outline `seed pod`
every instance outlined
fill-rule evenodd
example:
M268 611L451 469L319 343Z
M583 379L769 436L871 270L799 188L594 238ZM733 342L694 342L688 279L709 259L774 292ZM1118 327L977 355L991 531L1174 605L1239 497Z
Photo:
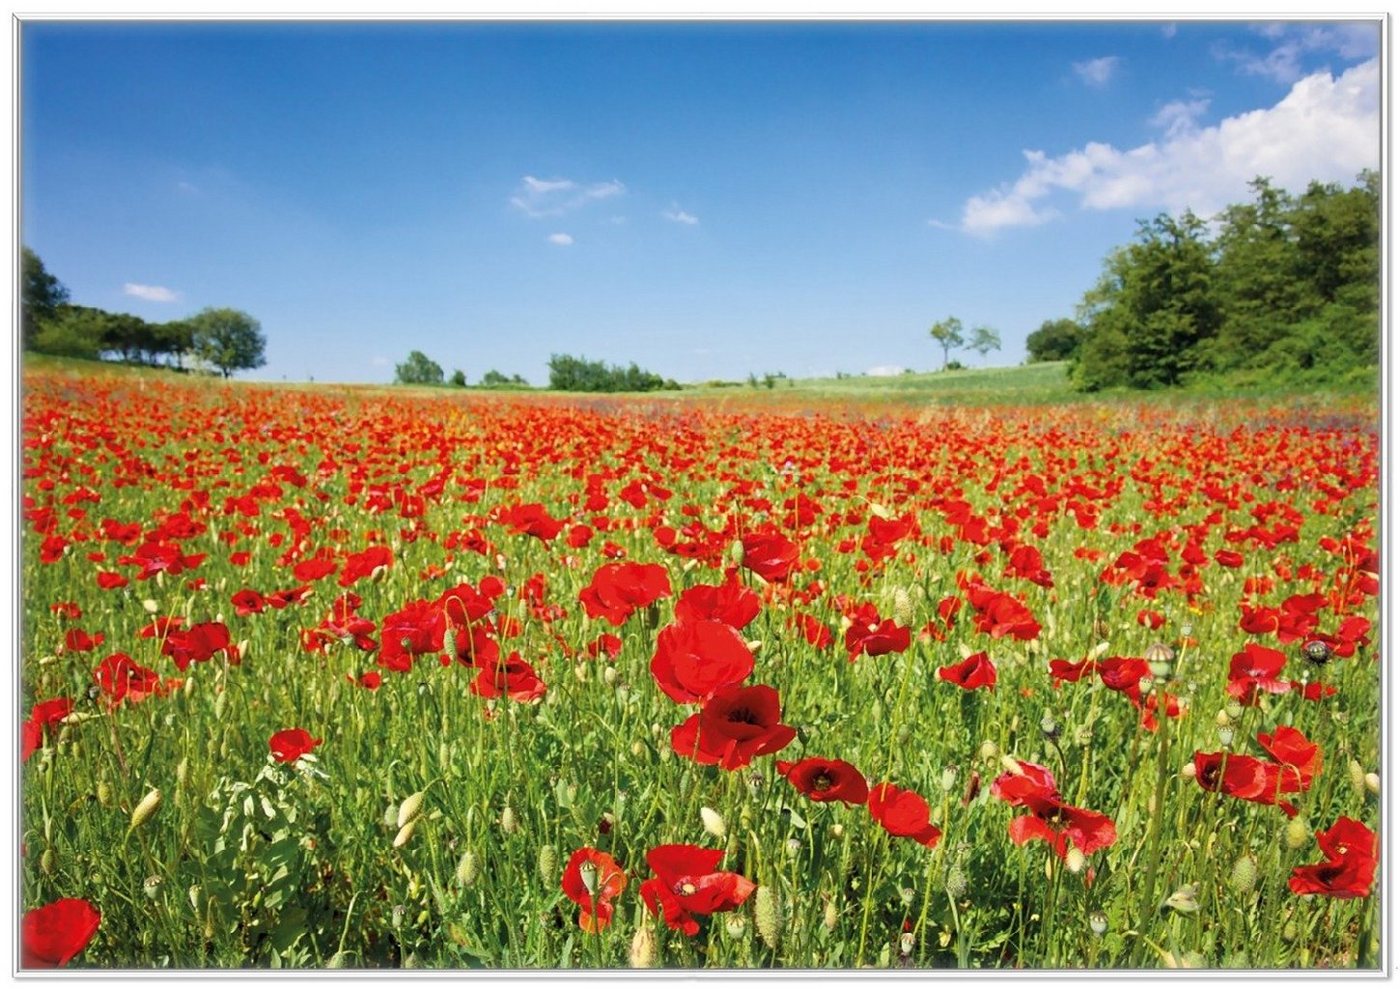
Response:
M1065 861L1065 865L1071 874L1078 875L1083 869L1086 861L1084 853L1077 847L1071 846L1066 854Z
M1243 895L1253 890L1258 878L1258 871L1257 864L1252 856L1248 854L1244 854L1237 860L1232 868L1229 881L1232 888L1238 893Z
M134 830L148 821L154 814L160 805L162 798L161 792L157 787L146 794L133 810L130 821L130 829Z
M1089 915L1089 925L1093 934L1097 936L1101 936L1106 932L1108 924L1108 920L1106 915L1100 911L1095 911Z
M782 919L778 900L772 886L759 886L754 894L754 915L755 927L764 944L771 950L777 950L782 934Z
M986 761L991 761L997 759L1000 754L999 748L996 743L990 740L984 740L981 744L979 750L979 757Z
M801 852L802 848L802 844L800 840L796 838L788 838L784 844L784 852L789 859L796 859Z
M548 887L552 887L559 882L559 861L557 852L553 845L546 844L540 847L537 862L538 873L543 883Z
M1301 817L1295 817L1288 822L1284 832L1285 844L1291 850L1297 850L1307 844L1312 835L1307 821Z
M604 668L603 677L605 684L612 686L616 683L618 675L615 667L609 666Z
M100 805L106 807L111 805L113 796L110 784L106 780L102 780L98 782L96 789L96 797Z
M839 916L837 908L833 900L827 900L824 910L822 923L828 931L834 931L839 921Z
M454 872L454 876L458 884L463 887L471 886L479 874L479 864L476 856L472 850L468 849L461 856Z
M412 837L416 826L417 818L408 820L400 829L394 839L393 846L396 849L403 847Z
M396 816L396 826L401 829L418 817L421 811L424 798L424 791L418 791L405 799L399 807Z
M1233 729L1229 727L1221 727L1217 729L1217 735L1221 745L1224 747L1228 747L1233 743L1234 735Z
M644 923L635 933L632 939L629 954L629 963L632 968L650 968L656 963L657 945L655 934L650 925Z
M701 807L700 812L703 827L706 832L718 838L724 838L727 833L727 826L725 820L719 813L708 807Z
M1379 795L1380 791L1380 777L1376 772L1365 773L1364 782L1366 787L1372 794Z
M518 830L519 826L515 813L511 807L507 805L503 810L500 817L500 826L503 832L507 834L513 834Z
M163 883L163 878L158 875L151 875L144 880L143 885L143 891L148 899L154 900L158 897L161 886Z
M914 889L910 887L902 887L899 892L899 898L902 905L907 907L913 903L916 893Z
M40 869L46 875L51 875L54 868L55 856L52 847L46 847L40 857Z
M746 936L748 924L744 915L737 913L728 913L724 925L727 936L734 940L741 940Z

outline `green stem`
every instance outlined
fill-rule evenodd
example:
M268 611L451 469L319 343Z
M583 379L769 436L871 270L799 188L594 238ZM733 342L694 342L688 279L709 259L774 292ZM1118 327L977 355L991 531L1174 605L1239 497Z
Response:
M1139 937L1145 937L1147 927L1156 910L1156 883L1161 854L1161 825L1164 814L1165 786L1167 774L1168 747L1165 682L1157 684L1158 712L1159 716L1157 730L1159 734L1154 802L1150 823L1148 863L1142 896L1141 917L1139 923Z

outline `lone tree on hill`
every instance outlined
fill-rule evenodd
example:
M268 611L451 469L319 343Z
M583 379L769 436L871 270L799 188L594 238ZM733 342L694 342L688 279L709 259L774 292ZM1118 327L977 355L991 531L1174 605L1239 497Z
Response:
M964 344L963 327L961 320L956 317L950 317L933 325L930 330L930 336L941 346L943 353L943 368L947 369L949 361L949 351Z
M238 310L212 307L203 310L188 320L190 325L192 350L197 358L219 369L224 378L228 378L233 370L261 368L266 363L264 353L266 343L259 322L248 314Z
M984 358L989 351L1000 350L1001 344L999 334L995 329L985 326L977 326L973 331L968 347Z
M396 366L395 382L399 384L440 385L444 384L444 373L441 366L421 352L416 350L410 352L405 362Z

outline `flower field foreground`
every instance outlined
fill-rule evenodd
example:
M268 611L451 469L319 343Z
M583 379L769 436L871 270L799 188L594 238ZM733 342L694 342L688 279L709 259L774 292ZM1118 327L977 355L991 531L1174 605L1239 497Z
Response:
M1378 965L1378 439L1365 410L1321 416L1223 403L1190 413L1158 405L860 414L438 396L422 397L32 375L23 382L22 964L115 967L1345 967Z

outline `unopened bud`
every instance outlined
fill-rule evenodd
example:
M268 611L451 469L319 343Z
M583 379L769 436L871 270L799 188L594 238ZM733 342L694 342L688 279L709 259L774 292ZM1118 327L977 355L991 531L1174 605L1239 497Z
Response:
M828 931L834 931L839 921L839 914L834 901L828 900L824 907L822 923Z
M990 740L984 740L979 747L979 757L984 760L989 761L999 758L1000 752L998 745L994 742Z
M913 624L913 605L908 591L901 587L896 587L893 596L892 617L896 624L907 628Z
M1230 875L1230 885L1238 893L1242 895L1252 891L1258 879L1258 872L1257 863L1251 855L1245 853L1235 862Z
M1372 794L1379 795L1381 782L1378 774L1374 772L1365 773L1364 781L1366 787Z
M719 813L708 807L701 807L700 814L703 827L706 832L718 838L724 838L727 833L727 826L725 820Z
M510 806L506 806L503 810L500 817L500 826L503 832L507 834L514 834L518 829L519 825L514 811Z
M146 794L133 810L130 821L130 829L138 828L149 820L155 813L161 804L162 796L161 792L157 787Z
M471 886L479 874L479 866L477 858L473 851L468 849L461 856L456 867L454 876L458 884L464 887Z
M771 950L777 950L782 934L782 919L776 894L771 886L759 886L754 894L754 916L755 928L766 946Z
M417 822L417 817L409 820L400 828L393 841L393 847L396 849L403 847L413 837Z
M402 828L417 818L421 811L424 798L424 791L418 791L405 799L398 808L396 816L396 826Z
M650 925L644 923L636 932L632 939L629 954L629 963L632 968L649 968L653 966L656 960L657 944L655 935Z
M966 895L968 888L968 877L960 864L955 863L949 867L945 878L944 885L946 891L950 897L956 900Z
M1078 875L1083 869L1085 865L1085 854L1077 847L1071 846L1067 852L1065 858L1065 865L1071 874Z
M540 847L537 860L538 873L543 883L548 887L553 887L559 878L559 862L557 852L553 845L546 844Z
M1309 824L1301 817L1294 817L1287 824L1284 835L1286 846L1291 850L1297 850L1306 845L1312 836Z
M1351 759L1348 764L1348 775L1349 781L1354 792L1358 797L1364 796L1366 785L1364 769L1358 761Z

